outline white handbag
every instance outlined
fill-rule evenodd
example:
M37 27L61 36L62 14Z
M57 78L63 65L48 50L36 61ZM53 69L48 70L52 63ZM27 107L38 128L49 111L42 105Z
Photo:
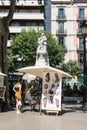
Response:
M21 101L18 101L18 105L21 106L22 106L22 105Z

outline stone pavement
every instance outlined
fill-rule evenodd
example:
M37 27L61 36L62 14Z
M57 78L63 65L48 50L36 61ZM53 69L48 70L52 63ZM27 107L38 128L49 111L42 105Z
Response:
M63 104L63 109L61 114L57 116L54 114L46 115L45 113L41 113L41 116L39 112L31 111L30 111L27 109L22 113L18 115L17 115L15 110L11 111L4 112L0 113L0 130L87 130L87 113L84 113L81 109L81 105L77 104L78 105L73 105Z

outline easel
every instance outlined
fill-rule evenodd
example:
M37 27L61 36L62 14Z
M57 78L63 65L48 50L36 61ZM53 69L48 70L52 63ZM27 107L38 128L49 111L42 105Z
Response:
M57 117L60 111L58 110L45 110L45 111L47 114L48 116L50 112L52 115L53 113L56 114ZM40 109L40 116L41 114L42 110L41 112L41 106Z
M49 115L49 113L55 113L56 115L57 117L59 113L59 109L58 111L56 110L46 110L47 115Z

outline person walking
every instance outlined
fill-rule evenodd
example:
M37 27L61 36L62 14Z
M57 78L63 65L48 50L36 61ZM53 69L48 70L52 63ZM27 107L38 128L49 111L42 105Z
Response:
M18 79L18 81L13 88L14 93L15 91L16 104L16 108L17 114L21 113L21 105L22 107L21 98L22 100L21 93L22 83L22 79L20 79L22 78Z

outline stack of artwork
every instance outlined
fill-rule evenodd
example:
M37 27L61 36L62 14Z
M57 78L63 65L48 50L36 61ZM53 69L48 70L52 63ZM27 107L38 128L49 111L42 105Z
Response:
M43 75L43 83L42 96L41 105L43 110L56 110L59 111L57 110L61 111L61 80L58 74L59 73L52 73L54 72L47 73L49 72L44 72Z

